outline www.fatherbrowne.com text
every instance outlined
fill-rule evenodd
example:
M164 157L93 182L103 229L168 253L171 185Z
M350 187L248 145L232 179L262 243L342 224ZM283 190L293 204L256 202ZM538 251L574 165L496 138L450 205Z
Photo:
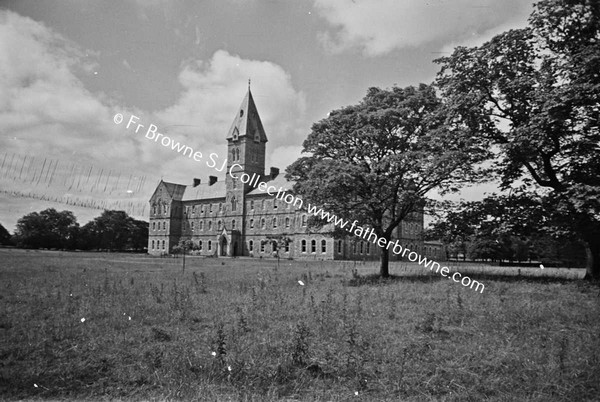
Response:
M415 262L445 277L449 277L450 269L446 266L442 266L437 262L426 258L400 244L398 240L393 241L381 238L376 234L373 228L367 228L357 225L358 221L354 220L348 228L349 222L308 203L305 210L310 214L349 232L378 246L387 250L391 248L393 253L407 258L410 262ZM303 200L292 194L286 192L282 187L278 188L261 181L259 175L254 174L251 176L245 173L237 175L236 168L242 169L242 165L234 164L229 167L228 174L233 178L267 193L275 198L302 209L304 205ZM156 125L150 123L144 135L146 139L159 143L200 163L203 157L202 153L163 134L159 133ZM480 293L483 293L485 286L481 283L467 276L463 276L456 270L451 276L452 280L477 291L481 288ZM217 153L211 153L205 164L219 172L223 171L227 165L227 158L218 169L218 157ZM136 133L145 126L139 123L139 117L131 115L125 129L134 129ZM117 124L121 124L124 120L122 114L117 113L112 120Z

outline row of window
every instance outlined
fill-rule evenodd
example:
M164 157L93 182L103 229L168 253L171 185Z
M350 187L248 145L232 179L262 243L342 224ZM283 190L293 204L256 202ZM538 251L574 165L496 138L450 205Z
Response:
M156 241L156 243L153 239L151 242L151 249L153 250L157 250L161 249L161 241L159 240ZM162 240L162 250L165 250L166 248L166 244L165 240Z
M161 230L161 222L152 222L152 230ZM168 222L164 221L162 223L162 230L167 230L167 223Z
M193 231L196 229L196 222L192 221L192 222L183 221L183 229L186 230L189 228ZM273 217L270 221L271 228L277 228L279 223L279 219L277 217ZM283 223L286 228L290 228L293 220L288 217L284 217ZM263 229L267 229L267 219L263 218L259 222L259 227ZM248 222L248 228L255 228L255 220L251 218ZM301 216L301 226L304 227L306 226L306 215ZM200 231L204 231L204 221L200 221L197 226ZM220 219L217 222L217 230L221 230L223 227L223 223ZM235 219L231 221L231 228L232 230L236 229L237 224ZM212 230L212 221L207 221L207 230ZM153 228L154 230L154 223ZM160 230L160 223L159 228Z

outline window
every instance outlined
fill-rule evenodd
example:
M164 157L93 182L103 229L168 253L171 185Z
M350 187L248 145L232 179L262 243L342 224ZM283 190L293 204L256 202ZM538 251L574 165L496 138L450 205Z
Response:
M194 206L196 205L192 206L192 216L195 216L196 206Z
M152 250L156 249L155 248L155 242L156 241L152 240L151 245Z
M261 221L261 226L264 230L266 227L266 222L265 218L262 218Z
M249 224L250 228L254 228L254 219L250 219L250 223Z
M285 252L289 252L290 250L290 244L291 243L287 242L285 244Z
M163 240L162 243L162 249L165 250L165 240Z
M163 206L163 213L166 214L167 212L167 206L165 203Z
M316 253L316 240L312 239L314 240L311 240L311 251L312 253Z
M275 216L272 221L273 227L274 228L278 227L277 226L277 219Z
M222 224L221 220L218 220L217 225L217 230L221 230L222 228Z
M234 220L232 220L231 225L232 226L232 230L236 228L236 221Z
M154 204L153 209L153 215L157 214L156 213L156 207Z
M307 245L306 240L303 239L301 242L301 250L304 254L306 251Z
M212 241L209 240L208 243L208 251L211 251L212 249Z
M278 209L277 200L273 200L273 209Z
M285 227L288 228L290 227L290 221L289 217L286 217L285 220Z
M265 242L263 241L261 241L260 250L260 252L264 252L265 250Z
M218 205L218 211L221 212L222 212L222 205L220 202Z
M342 253L342 240L338 240L338 253Z
M237 202L235 198L235 197L234 195L231 199L231 205L232 211L236 211L237 209Z
M372 243L368 242L367 241L366 248L366 253L369 254L370 254L370 244Z
M203 248L203 242L201 239L198 244L198 247L201 252Z
M212 221L209 221L208 224L208 229L209 231L212 230Z
M152 226L152 230L155 230L156 226L156 222L153 222Z
M250 209L253 210L254 210L254 201L250 201Z
M356 242L353 242L353 254L356 254L357 251Z
M194 222L191 222L191 229L193 233L194 230Z
M363 243L361 240L360 245L360 254L363 254L364 241Z
M213 211L212 207L212 203L210 204L209 205L209 213L212 213Z
M302 215L301 226L305 227L306 225L306 215Z
M164 221L163 224L163 230L166 230L166 221Z
M199 229L202 230L203 230L204 225L204 221L200 221L199 224Z
M253 247L254 243L253 240L250 240L248 244L249 251L253 251Z
M321 241L321 251L322 253L326 253L326 240L324 239L322 240Z
M203 213L204 213L204 207L203 203L200 207L200 212Z

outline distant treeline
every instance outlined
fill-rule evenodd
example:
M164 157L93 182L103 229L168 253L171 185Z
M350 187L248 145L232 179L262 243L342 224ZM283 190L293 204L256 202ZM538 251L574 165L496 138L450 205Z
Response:
M26 215L19 219L13 236L0 224L0 245L12 245L23 248L41 248L71 250L100 250L121 251L126 250L143 251L147 248L149 223L132 218L124 211L106 210L98 217L83 226L79 225L74 214L70 211L56 211L53 207L39 212L34 212Z

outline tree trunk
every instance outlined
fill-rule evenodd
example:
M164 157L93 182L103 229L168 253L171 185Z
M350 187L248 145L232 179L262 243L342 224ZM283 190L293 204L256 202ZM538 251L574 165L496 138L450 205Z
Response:
M586 273L584 279L589 280L600 280L600 235L596 235L595 237L593 233L589 235L589 237L584 240L586 252Z
M389 271L389 252L387 248L385 247L380 247L381 252L380 263L380 276L384 278L388 278L390 276Z

